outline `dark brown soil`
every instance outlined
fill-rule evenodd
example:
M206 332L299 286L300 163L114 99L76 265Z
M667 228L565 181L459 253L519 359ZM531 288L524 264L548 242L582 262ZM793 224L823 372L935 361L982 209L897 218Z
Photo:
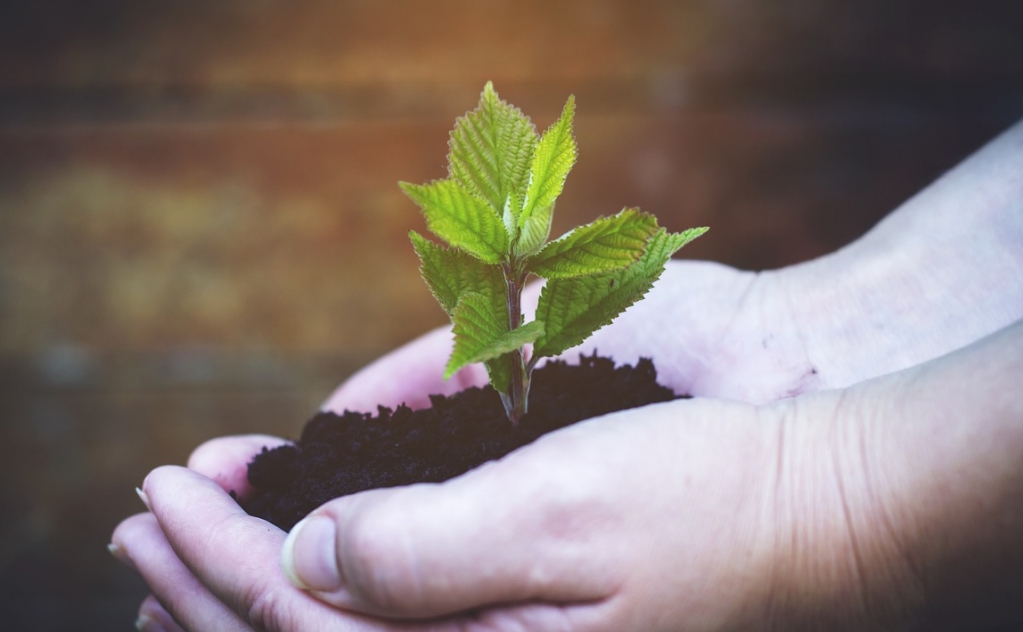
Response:
M509 453L548 432L599 415L678 398L673 391L656 383L656 371L651 361L643 358L634 366L615 367L612 360L595 356L582 356L578 365L551 361L534 372L529 411L515 428L510 423L493 388L469 388L450 397L433 396L430 409L414 410L400 405L395 411L381 406L376 415L348 412L344 414L319 413L308 422L298 443L263 451L249 464L248 477L257 492L242 504L248 512L287 530L313 509L334 498L368 489L447 480Z

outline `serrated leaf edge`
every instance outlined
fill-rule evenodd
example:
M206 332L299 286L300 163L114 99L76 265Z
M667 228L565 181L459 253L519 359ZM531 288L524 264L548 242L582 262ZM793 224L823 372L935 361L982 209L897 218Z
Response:
M547 279L567 278L605 273L629 266L642 256L650 240L659 228L655 216L633 208L627 208L612 216L603 217L576 228L548 243L528 261L528 272ZM588 267L580 261L582 257L599 261ZM609 243L619 240L619 244Z
M623 312L644 297L663 272L667 262L676 251L694 238L688 230L682 233L669 233L661 227L651 238L643 254L637 261L626 267L606 274L549 281L542 291L536 318L545 323L545 333L534 343L534 356L539 357L550 357L558 355L582 342L596 331L611 323ZM584 291L591 295L600 284L604 284L620 297L614 301L618 306L605 310L606 314L579 330L571 331L572 324L568 323L552 333L551 324L552 296L559 292L568 292L569 298L563 300L564 304L570 306L581 301L588 304L578 311L573 319L577 324L583 315L590 315L611 297L611 293L604 294L595 302L589 297L579 296ZM552 335L556 339L554 343L550 340Z

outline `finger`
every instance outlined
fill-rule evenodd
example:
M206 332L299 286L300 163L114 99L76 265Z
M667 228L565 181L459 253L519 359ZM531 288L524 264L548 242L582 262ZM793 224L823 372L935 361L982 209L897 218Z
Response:
M143 485L153 513L177 556L211 594L257 629L290 630L336 629L340 625L353 632L390 630L388 626L351 613L340 613L291 585L280 571L279 557L284 535L279 529L262 520L248 516L215 482L185 468L166 466L152 471Z
M375 413L379 405L393 407L404 403L416 409L430 406L429 395L434 394L450 395L470 386L481 386L487 382L486 372L481 366L473 365L464 368L447 381L443 379L444 369L452 350L453 340L450 327L435 330L377 360L352 376L327 399L321 408L325 410L340 412L347 410Z
M333 501L315 511L291 531L282 551L282 566L293 581L335 606L392 617L432 617L493 604L538 601L561 603L595 602L610 596L616 588L612 574L589 552L607 552L613 557L616 545L607 527L617 519L612 508L600 495L600 485L591 485L591 475L600 471L604 463L575 461L570 468L556 472L562 441L550 434L528 448L448 482L366 492Z
M136 628L142 632L151 632L155 631L170 632L188 632L180 626L159 602L154 595L150 595L145 598L140 606L138 618L136 622Z
M188 460L187 467L213 480L225 491L233 491L241 498L246 498L251 494L252 488L248 480L248 463L264 448L273 448L288 442L284 439L268 435L253 434L218 438L205 442L193 451Z
M165 538L156 519L151 513L134 515L123 521L115 530L112 540L126 555L159 601L180 625L189 630L252 630L241 619L205 588L178 558Z
M127 547L140 551L138 555L149 586L157 586L160 595L189 626L185 628L180 625L155 595L148 596L141 604L136 627L143 631L157 629L173 632L216 630L251 629L238 622L245 627L205 627L209 625L224 625L210 615L210 608L221 609L225 623L234 625L233 613L202 586L171 550L166 540L158 533L139 533L149 527L133 524L140 518L154 523L152 514L144 514L128 519L115 533L114 539L123 549L119 554L126 556ZM469 617L480 629L507 630L533 630L566 629L566 621L572 623L567 629L594 629L594 623L608 621L603 609L595 610L588 606L563 608L554 604L531 603L518 606L473 612ZM423 631L440 632L466 629L465 619L457 618L446 621L434 621L422 626ZM403 626L398 629L410 632L420 628ZM367 629L362 625L348 629L355 631ZM123 557L122 561L134 568L134 563ZM341 613L334 625L341 624ZM206 617L193 616L203 612ZM316 628L295 627L296 630ZM369 630L380 630L374 626Z

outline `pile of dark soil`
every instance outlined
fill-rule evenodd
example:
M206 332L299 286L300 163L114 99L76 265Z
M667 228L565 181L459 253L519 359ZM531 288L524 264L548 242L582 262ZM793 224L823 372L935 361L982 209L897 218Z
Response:
M449 397L432 396L432 408L415 411L403 405L394 410L382 406L376 415L348 412L318 414L307 423L298 443L264 450L249 464L248 477L257 492L242 505L252 515L266 519L286 531L313 509L334 498L369 489L448 480L527 444L546 433L591 417L677 398L671 390L656 383L656 371L651 361L643 358L634 366L615 367L612 359L582 355L577 366L554 360L534 370L529 411L514 428L508 420L497 393L490 387L467 389Z

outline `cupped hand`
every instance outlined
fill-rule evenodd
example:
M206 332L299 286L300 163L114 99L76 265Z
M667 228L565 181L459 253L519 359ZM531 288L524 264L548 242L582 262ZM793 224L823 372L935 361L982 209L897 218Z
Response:
M187 468L162 467L147 476L142 489L151 512L125 520L113 535L117 551L147 580L158 600L183 629L510 630L886 629L964 592L961 578L969 577L969 597L1023 580L1023 552L1018 545L1018 525L1023 521L1022 406L1012 387L1023 374L1022 322L937 361L847 388L803 395L760 406L709 398L675 401L604 416L551 433L520 450L445 483L366 491L326 503L286 535L268 523L245 514L218 483L237 484L245 466L239 455L250 453L267 437L226 438L202 447Z
M255 449L265 438L232 438L205 445L190 464L195 470L165 466L150 473L143 486L151 512L127 519L115 532L114 542L126 555L183 630L232 629L470 630L585 630L658 629L659 621L689 620L692 629L709 629L723 621L756 621L771 591L773 532L766 515L777 438L747 405L703 400L668 404L601 418L549 436L520 451L447 483L367 492L326 504L294 531L288 546L281 530L245 514L211 477L237 485L244 461L238 455Z
M615 325L599 332L587 343L586 351L598 350L623 362L633 362L640 357L654 357L661 381L678 391L755 403L850 383L902 367L910 359L926 359L957 343L955 338L900 331L898 322L887 324L888 340L902 344L900 353L880 353L877 347L855 344L862 331L842 327L843 319L813 305L842 305L841 297L819 297L822 286L841 294L841 288L816 283L833 262L816 263L769 273L753 274L710 263L674 261L646 299L625 313ZM469 367L447 383L439 379L450 348L450 332L440 329L381 359L349 380L330 399L325 407L336 409L373 410L378 403L427 405L429 393L456 391L468 385L485 383L486 375L477 367ZM191 460L190 468L219 482L223 489L246 492L245 465L261 447L281 440L261 439L217 440L198 449ZM226 613L253 609L226 606L202 579L181 562L152 515L129 520L141 523L152 553L174 570L147 578L153 587L156 576L190 577L173 585L195 587L183 593L192 597L205 593L205 602ZM278 533L263 549L268 568L275 570L283 535ZM152 598L142 605L142 613L154 618L171 619ZM168 603L178 603L179 589L164 594L153 588ZM184 525L171 525L167 533L184 538ZM990 327L990 323L973 320L964 329ZM877 309L871 322L880 323L885 310ZM176 608L184 616L194 611L191 605ZM559 610L543 610L556 618L564 614ZM254 619L267 618L256 606ZM275 590L290 591L290 586L281 583ZM539 289L535 286L530 293L534 303ZM850 318L855 309L850 308L844 317Z
M936 335L918 327L910 333L897 317L901 312L876 308L868 323L878 327L873 346L859 344L864 330L844 325L856 312L854 284L825 284L827 268L838 264L832 259L769 273L753 274L710 263L673 262L646 300L625 313L616 325L599 332L586 345L625 363L652 356L658 366L660 381L680 392L756 403L848 384L944 353L961 342L956 336ZM439 377L450 349L450 333L440 329L382 359L350 379L328 400L327 409L373 410L378 403L426 405L430 393L455 391L487 380L480 368L470 367L445 384ZM152 566L147 581L166 604L181 604L182 594L189 598L175 609L188 622L189 613L205 611L191 602L198 597L228 620L230 613L243 612L240 622L278 617L275 606L267 615L259 605L247 605L236 594L260 595L239 575L219 590L232 593L223 597L206 582L211 580L176 557L175 550L185 551L187 545L170 543L188 537L188 523L163 523L145 515L126 521L128 533L137 522L151 552L149 559L166 564L165 573ZM193 470L217 481L223 489L246 492L245 465L261 447L281 440L261 439L219 440L199 448L189 464ZM594 609L559 607L491 611L488 616L507 621L531 620L562 621L569 611L586 619ZM250 550L263 552L264 573L273 573L284 535L272 529L265 534L273 540ZM956 335L978 335L994 325L991 318L1005 318L1005 311L989 310L990 317L966 320ZM171 619L152 598L142 605L142 613L161 620ZM167 593L157 588L159 577L181 577ZM282 582L272 589L290 594L294 587ZM300 612L307 595L290 602ZM644 456L639 450L630 456L643 463ZM550 467L541 461L534 466L540 472ZM223 510L238 508L227 498ZM631 419L647 413L622 413Z
M512 454L445 483L369 491L328 502L287 535L271 525L245 514L212 477L230 486L239 482L245 465L241 455L255 450L266 438L223 439L203 447L187 469L167 466L153 471L142 486L152 512L127 519L115 532L114 541L184 630L296 630L669 630L770 629L770 625L822 612L848 622L863 617L856 568L864 551L848 546L847 512L864 513L869 495L841 491L859 488L861 471L834 469L834 464L861 454L858 436L845 421L852 414L841 401L858 401L838 391L804 396L764 407L707 398L672 402L609 415L555 432Z

